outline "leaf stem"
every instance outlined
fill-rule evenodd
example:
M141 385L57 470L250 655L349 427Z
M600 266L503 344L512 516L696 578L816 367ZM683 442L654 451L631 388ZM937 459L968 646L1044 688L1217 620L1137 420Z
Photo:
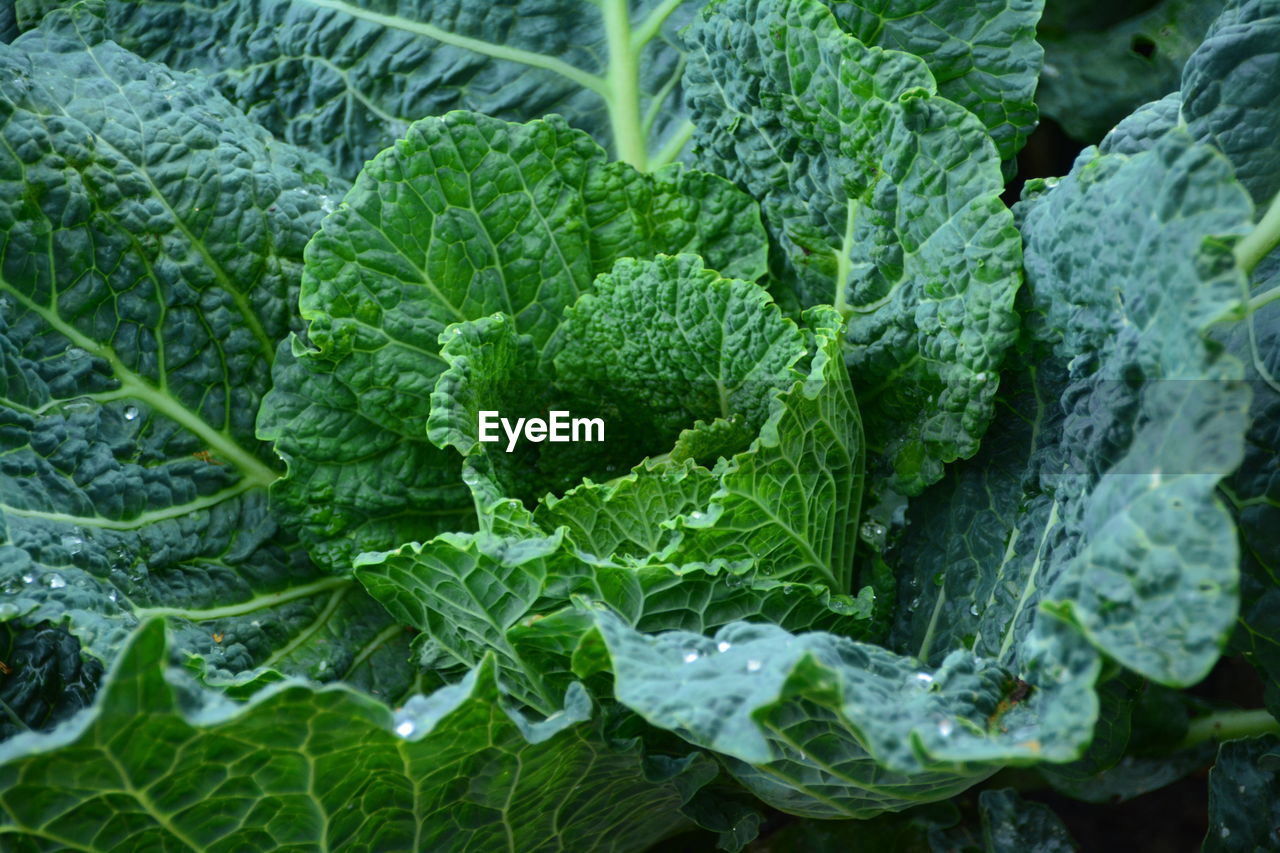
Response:
M1270 733L1280 734L1280 723L1267 710L1226 711L1217 712L1192 720L1185 738L1178 749L1188 749L1210 740L1221 741L1244 738Z
M1234 252L1238 263L1247 274L1252 274L1258 263L1280 244L1280 193L1276 194L1265 214L1252 231L1236 244Z
M681 153L693 135L695 128L691 121L686 120L669 135L665 143L653 156L651 166L655 169L660 168L674 161Z
M648 171L648 159L640 114L639 71L636 51L633 46L627 0L603 0L602 9L608 49L609 69L606 76L607 88L606 100L617 158L642 171Z

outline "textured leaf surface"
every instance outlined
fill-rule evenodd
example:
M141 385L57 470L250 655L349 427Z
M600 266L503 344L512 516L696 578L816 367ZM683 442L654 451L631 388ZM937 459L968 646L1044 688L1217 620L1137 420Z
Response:
M1013 789L983 791L978 797L985 849L993 853L1019 853L1033 849L1041 853L1071 853L1077 849L1066 828L1049 807L1044 804L1024 801Z
M267 508L266 486L277 477L269 450L253 436L253 414L267 387L275 342L290 326L303 245L322 215L323 196L343 188L318 161L271 139L200 79L141 60L102 38L93 15L57 13L0 51L0 445L0 580L4 620L65 624L93 655L109 661L127 632L150 612L174 617L179 650L200 655L219 678L264 664L322 679L346 675L372 689L403 692L407 646L353 581L323 576L279 529Z
M82 657L80 643L64 629L45 624L24 629L13 622L6 622L0 629L0 658L6 665L5 679L0 684L0 706L5 712L5 718L0 720L0 741L21 731L50 729L91 703L104 669L97 659Z
M1045 620L1025 659L1028 675L1039 686L1025 701L1010 704L1011 677L998 663L957 650L932 672L912 658L827 633L793 635L773 625L732 623L708 637L679 630L650 637L633 631L612 613L595 611L596 636L589 636L575 656L575 668L582 676L604 668L613 672L617 699L655 725L723 754L730 770L762 800L787 812L818 817L863 817L952 796L991 774L999 764L1072 759L1088 739L1097 705L1089 689L1097 671L1096 655L1074 638L1066 625Z
M1093 143L1139 105L1158 99L1178 88L1180 72L1223 7L1221 0L1163 0L1150 8L1098 31L1042 29L1040 39L1046 53L1037 100L1042 113L1060 123L1070 136Z
M704 469L673 479L674 468L634 470L637 488L585 484L560 502L550 497L545 504L579 517L591 509L635 515L634 502L661 491L677 512L645 518L626 538L628 553L641 543L664 544L648 552L680 563L749 562L760 575L828 584L834 592L848 592L862 484L861 424L840 353L841 320L829 307L807 313L808 335L782 316L765 291L748 281L719 278L692 255L621 261L567 312L555 336L554 366L535 367L535 346L499 317L451 327L441 354L451 365L438 382L429 429L432 439L470 454L468 465L495 478L500 492L530 501L551 488L559 491L589 475L602 479L641 456L658 457L673 446L712 422L734 423L738 446L720 446L709 475ZM605 416L606 442L597 445L530 443L513 453L501 444L477 441L478 413L487 410L527 416L560 406L579 412L569 399ZM603 557L601 543L581 543ZM792 367L804 358L808 374Z
M740 619L757 618L801 628L824 627L850 634L863 634L871 603L867 595L855 600L834 596L823 587L756 578L739 567L680 566L662 563L635 564L583 558L566 545L563 530L546 537L531 531L506 537L491 533L445 534L424 545L410 544L392 552L362 554L356 573L365 586L400 622L414 626L454 663L471 667L493 653L501 669L504 686L522 702L547 714L555 708L569 674L569 656L588 623L562 611L572 595L606 603L624 614L630 623L647 632L677 628L705 632Z
M1224 853L1273 849L1280 839L1280 739L1271 735L1256 738L1225 742L1219 749L1217 762L1209 773L1209 827L1202 849L1208 853Z
M1046 445L1028 516L1044 513L1030 529L1019 527L1008 552L1016 574L1028 579L1020 610L1041 592L1066 604L1091 641L1126 666L1159 682L1182 686L1200 679L1213 663L1238 606L1237 550L1230 518L1214 494L1219 481L1240 463L1247 401L1238 363L1221 357L1203 339L1210 326L1239 310L1244 276L1223 246L1232 236L1248 232L1252 210L1246 196L1219 155L1175 129L1149 151L1135 155L1082 156L1071 176L1030 204L1023 221L1028 281L1039 318L1035 332L1067 372L1059 404L1058 450ZM1128 234L1124 245L1088 235Z
M711 268L753 281L764 272L765 239L753 201L722 179L674 166L648 174L608 159L593 140L556 118L520 125L462 112L413 124L405 139L375 158L308 246L300 299L311 348L296 341L276 369L275 388L261 410L260 431L289 463L289 474L272 492L321 563L340 571L362 550L383 550L476 524L456 453L437 449L426 440L432 390L445 365L437 341L445 326L502 311L541 349L559 323L561 313L619 258L688 251L700 254Z
M1280 89L1280 3L1270 0L1231 3L1213 23L1203 41L1187 61L1181 75L1181 89L1153 103L1146 104L1124 119L1103 141L1102 150L1132 153L1149 147L1169 128L1182 123L1197 140L1213 145L1227 156L1258 208L1259 217L1280 190L1280 168L1277 164L1275 140L1280 133L1280 120L1274 108Z
M288 847L294 849L552 850L557 849L640 850L683 823L676 811L713 771L694 757L657 764L644 760L634 745L608 744L590 722L591 702L580 688L570 691L558 719L532 725L502 709L491 663L486 663L457 685L408 702L394 717L389 707L344 687L320 688L289 682L266 689L242 707L186 684L177 687L166 672L164 626L157 620L145 624L131 640L92 711L50 735L24 735L0 747L0 829L9 850L28 851L74 848L89 850L193 849L223 851Z
M346 176L354 176L365 162L402 135L412 121L462 108L520 122L556 112L608 145L620 131L626 141L616 150L669 161L688 137L678 82L683 62L676 32L690 20L694 2L551 0L502 0L478 6L457 0L377 0L371 3L342 0L201 0L105 0L102 12L108 37L141 56L179 69L201 71L226 98L279 138L326 155ZM32 26L49 7L68 4L49 0L17 0L21 16Z
M728 0L710 6L689 31L690 58L685 78L695 125L698 163L731 178L759 199L779 254L782 292L804 305L832 303L848 318L846 356L867 418L868 442L890 466L895 487L913 494L940 477L943 463L972 455L991 416L997 368L1016 331L1011 302L1019 281L1019 245L1012 219L998 198L1003 186L998 155L983 124L959 105L935 95L936 85L923 59L864 45L845 34L828 10L815 0Z
M865 44L911 53L924 59L937 83L939 93L974 113L988 129L1002 158L1012 159L1036 125L1038 116L1033 99L1044 52L1036 40L1036 26L1044 0L986 0L980 3L954 1L938 3L922 0L825 0L844 29Z

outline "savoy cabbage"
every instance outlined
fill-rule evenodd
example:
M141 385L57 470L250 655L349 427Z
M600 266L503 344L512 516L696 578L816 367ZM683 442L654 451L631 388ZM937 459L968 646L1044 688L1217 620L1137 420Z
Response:
M1078 841L1046 802L1128 800L1209 767L1207 850L1275 849L1280 736L1280 2L1271 0L1102 4L1051 0L591 0L0 0L0 846L7 850L766 850L1071 850ZM552 410L601 418L605 441L485 441L485 412L534 419ZM1090 143L1058 177L1025 155L1041 109ZM1217 691L1197 685L1243 659L1252 682Z

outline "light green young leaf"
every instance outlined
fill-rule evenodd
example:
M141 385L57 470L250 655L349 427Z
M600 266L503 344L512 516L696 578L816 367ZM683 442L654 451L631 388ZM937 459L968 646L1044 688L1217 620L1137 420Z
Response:
M427 440L431 395L445 365L437 341L447 325L503 311L539 350L546 345L564 310L619 258L689 251L725 274L753 280L764 274L765 238L754 202L721 178L672 166L649 175L607 160L604 150L556 117L521 125L463 112L413 124L405 138L375 158L308 246L300 300L311 347L296 342L276 370L275 388L262 407L259 428L289 464L289 475L273 489L273 497L319 561L342 572L362 550L383 550L474 525L470 498L460 479L459 456L433 447Z
M759 199L778 252L779 292L803 305L832 304L848 319L846 357L867 419L868 440L895 488L914 494L940 477L944 463L972 455L991 417L998 369L1016 330L1012 299L1020 281L1020 245L1011 216L999 199L1003 186L999 156L983 124L964 108L940 96L924 59L866 46L847 34L818 0L724 0L710 6L688 32L689 62L685 77L694 123L698 163L731 178Z
M662 494L675 512L642 518L640 526L613 542L628 553L681 563L748 562L761 574L797 581L826 583L835 592L849 591L862 483L861 424L840 354L841 320L827 307L807 313L810 341L753 283L717 276L692 255L622 261L571 308L553 338L556 353L550 365L537 366L532 343L499 317L455 326L445 333L442 355L451 365L438 382L429 431L434 440L465 452L474 469L495 479L501 493L532 501L549 489L562 492L588 475L603 479L641 457L661 455L690 434L680 427L720 420L735 423L742 445L725 448L713 471L675 477L645 467L632 472L637 488L587 484L547 507L576 516L595 509L636 517L635 502ZM499 444L478 442L478 412L501 411L509 419L557 408L579 413L573 401L603 415L608 430L604 444L525 443L513 452ZM602 557L615 554L585 540L580 546ZM657 547L636 552L638 543ZM803 373L792 366L805 360Z
M86 850L188 849L218 851L289 847L302 850L350 848L465 851L561 849L639 851L686 824L677 811L715 772L697 755L661 762L644 758L637 746L608 740L591 718L592 703L580 686L570 690L557 719L533 724L503 708L492 662L488 660L455 686L409 700L400 712L345 687L318 688L292 681L271 686L240 706L202 690L167 670L163 623L152 619L132 637L93 709L49 734L19 736L0 747L0 835L9 851L34 851L66 846Z
M941 3L924 0L824 0L845 30L867 45L902 51L924 59L937 83L938 93L972 111L986 126L1002 158L1009 161L1017 154L1036 125L1039 116L1033 100L1044 52L1036 40L1036 25L1044 4L1043 0L945 0Z
M319 573L268 512L266 488L277 476L270 450L253 436L253 414L267 388L275 344L291 327L303 246L322 216L323 196L344 188L318 160L272 140L199 78L144 61L105 40L93 15L59 12L0 51L0 99L8 105L0 124L0 450L0 587L6 595L1 618L29 626L44 621L67 626L91 655L110 662L127 633L150 613L171 616L181 652L202 655L211 677L223 678L263 664L324 680L346 676L371 689L400 693L408 682L407 645L355 582Z
M175 0L106 0L99 5L109 37L143 57L181 69L201 71L223 95L278 137L328 156L345 175L355 175L368 160L403 134L411 121L463 108L521 122L554 112L613 148L617 157L642 169L664 165L680 154L689 136L679 85L683 59L676 32L687 23L698 5L690 0L499 0L478 5L452 0L250 0L179 2ZM32 26L49 7L68 4L66 0L16 0L24 26Z

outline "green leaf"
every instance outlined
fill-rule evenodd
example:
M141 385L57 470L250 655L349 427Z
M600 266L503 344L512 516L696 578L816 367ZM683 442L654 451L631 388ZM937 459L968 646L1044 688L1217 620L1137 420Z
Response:
M575 547L593 555L643 558L647 555L666 553L674 537L673 528L662 523L678 516L703 511L720 484L710 470L689 460L678 464L647 459L625 476L604 484L586 483L558 497L548 495L533 512L537 522L547 530L564 526Z
M259 429L289 464L289 475L273 488L273 498L318 561L342 572L362 550L382 550L476 524L456 453L436 449L427 440L431 393L445 365L437 341L447 325L502 312L541 349L559 324L561 313L619 258L690 251L725 274L755 280L764 272L765 239L753 201L720 178L672 166L649 175L607 160L603 148L556 117L519 125L468 113L452 113L413 124L404 139L375 158L308 246L300 305L311 347L296 341L277 367L274 390L262 407Z
M1013 789L983 791L978 797L985 849L991 853L1021 853L1021 851L1034 850L1040 853L1070 853L1078 849L1064 825L1048 806L1040 803L1024 801Z
M598 724L588 723L593 706L582 688L570 689L558 718L534 724L503 709L491 662L486 662L457 685L411 699L395 716L386 705L341 686L318 688L293 681L272 685L241 706L181 681L178 672L167 672L163 624L153 619L133 635L93 709L48 735L23 735L0 747L0 831L14 852L69 846L89 850L186 848L215 851L291 847L298 849L354 848L447 850L641 850L685 824L676 811L714 772L698 755L662 761L644 758L635 744L609 743Z
M924 59L937 83L938 93L974 113L985 124L1002 158L1009 161L1021 149L1039 117L1033 100L1044 52L1036 40L1036 24L1044 4L1043 0L985 0L977 4L960 0L939 3L922 0L824 0L845 30L865 44L912 54Z
M102 664L94 658L82 658L80 643L64 629L46 624L25 628L8 621L0 629L0 659L6 666L4 682L0 682L0 707L5 713L0 722L0 741L21 731L50 729L89 704L96 692L103 670Z
M636 500L670 499L671 515L649 515L626 535L628 554L639 544L676 563L750 562L758 573L803 582L822 582L838 592L849 590L862 481L862 451L858 411L840 355L841 320L827 307L808 313L809 341L756 284L717 276L691 254L644 261L622 260L569 310L554 337L554 367L536 364L534 344L499 316L446 330L442 356L450 365L438 382L429 429L432 439L469 454L467 463L494 480L500 493L530 501L548 490L562 490L588 475L605 476L639 456L656 456L690 435L681 425L731 418L737 435L750 435L751 443L722 458L713 471L676 476L677 468L636 468L636 488L586 485L549 506L577 517L600 508L636 517ZM603 445L528 443L512 452L506 445L478 441L478 413L496 410L511 418L557 409L580 412L571 400L603 415L608 431ZM614 554L586 541L582 545L602 557ZM792 367L804 357L807 375Z
M1094 31L1076 29L1041 29L1040 41L1044 48L1044 65L1037 97L1041 113L1057 121L1071 137L1094 143L1137 106L1160 98L1178 87L1181 70L1222 8L1221 0L1164 0L1108 27Z
M270 450L253 436L253 414L268 386L275 344L291 327L303 246L322 216L325 196L344 187L318 160L272 140L199 78L141 60L103 38L96 17L59 11L0 51L0 258L0 582L6 597L0 617L18 627L50 622L67 627L89 654L109 662L130 629L149 614L171 615L181 653L202 655L212 677L223 678L262 665L326 680L346 675L368 688L401 693L408 683L407 651L376 606L352 581L320 574L267 509L267 485L277 478Z
M1229 3L1182 68L1181 89L1156 102L1144 105L1118 124L1103 141L1102 150L1133 154L1148 147L1169 128L1181 123L1198 140L1217 147L1232 162L1238 179L1248 189L1258 209L1258 218L1280 190L1280 168L1276 165L1270 140L1280 133L1280 121L1273 106L1280 93L1280 50L1276 46L1280 33L1280 5L1272 0L1252 0Z
M672 0L586 2L582 0L503 0L478 6L430 0L376 0L372 2L280 0L198 0L190 3L167 0L106 0L100 5L108 36L138 55L182 69L202 72L224 96L281 139L326 155L347 175L355 175L368 160L403 134L412 120L465 108L518 122L556 112L616 150L618 157L642 168L672 161L689 138L679 82L683 61L676 34L689 20L697 4ZM67 5L66 0L16 0L29 27L51 6Z
M1020 249L1012 218L999 199L1003 186L999 156L983 124L964 108L939 96L925 61L907 54L866 46L847 34L818 0L727 0L710 6L688 32L690 55L685 78L693 116L698 164L729 177L759 199L778 252L779 293L804 305L832 303L849 319L845 353L867 421L868 442L898 490L914 493L941 477L942 464L972 455L991 417L997 370L1016 332L1012 302L1019 281Z
M1209 827L1202 849L1206 853L1226 853L1272 849L1277 843L1277 828L1280 824L1280 739L1273 735L1223 743L1219 749L1217 762L1209 772Z
M747 450L731 458L717 470L720 486L705 513L692 512L677 518L683 537L674 554L682 561L751 560L757 571L774 578L823 583L836 592L850 591L864 476L864 453L860 414L840 357L841 320L833 309L818 306L804 315L815 344L807 376L777 397L758 437Z
M931 673L912 658L824 632L793 635L771 624L732 623L709 637L680 630L646 637L606 610L594 610L596 632L587 636L575 655L574 669L582 677L600 671L613 672L615 697L652 724L721 754L728 769L759 798L781 810L808 816L862 818L952 796L990 775L1000 764L1071 760L1089 739L1097 703L1089 689L1097 672L1097 658L1065 624L1044 618L1023 662L1037 687L1017 701L1009 699L1015 683L997 662L957 650Z
M616 563L586 557L566 545L564 528L550 535L445 534L424 545L410 544L392 552L366 553L358 559L357 576L398 621L415 627L454 663L474 667L488 655L495 655L507 690L531 708L550 714L569 679L569 657L588 623L561 612L572 596L585 596L615 608L643 631L678 628L702 633L740 619L757 618L801 628L821 627L864 634L872 604L869 594L855 599L833 595L824 587L759 578L741 566L674 565L662 563Z

